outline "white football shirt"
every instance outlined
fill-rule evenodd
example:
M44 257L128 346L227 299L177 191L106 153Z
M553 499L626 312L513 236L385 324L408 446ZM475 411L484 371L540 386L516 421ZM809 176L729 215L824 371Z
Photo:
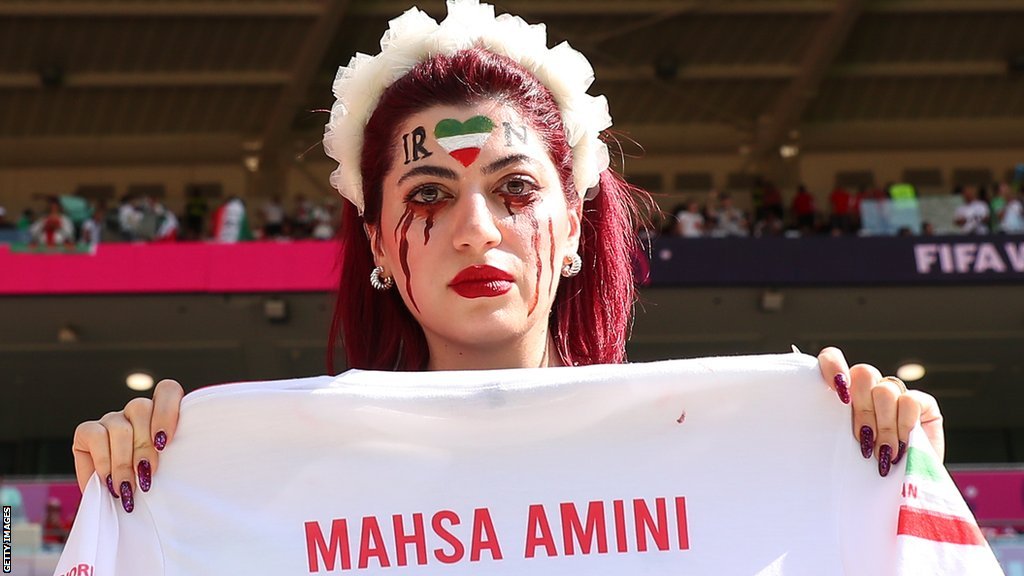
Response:
M781 575L1002 574L964 503L918 431L906 458L882 479L875 460L863 460L851 431L850 411L824 383L815 358L799 354L564 368L417 373L350 371L338 376L215 386L186 395L177 435L162 455L150 493L137 493L135 511L128 515L94 476L56 574L77 576L378 573L428 575Z

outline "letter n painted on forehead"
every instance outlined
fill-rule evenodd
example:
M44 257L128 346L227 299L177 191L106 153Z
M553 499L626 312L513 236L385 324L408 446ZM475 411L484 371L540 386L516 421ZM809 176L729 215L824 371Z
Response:
M463 122L453 119L444 119L438 122L434 130L434 134L440 146L463 165L467 167L475 161L479 154L482 147L494 129L494 122L485 116L475 116Z
M513 134L520 143L526 144L527 140L527 130L525 125L518 125L518 131L516 126L508 122L502 122L504 130L505 142L505 146L513 146Z
M424 146L426 139L426 131L424 127L418 126L410 133L403 134L403 147L405 155L404 165L433 155Z

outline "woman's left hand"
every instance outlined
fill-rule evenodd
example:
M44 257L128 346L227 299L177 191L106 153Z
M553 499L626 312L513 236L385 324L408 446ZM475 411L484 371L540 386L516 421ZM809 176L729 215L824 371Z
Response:
M879 474L886 477L892 465L898 463L905 454L910 431L919 422L941 462L944 457L944 436L942 418L937 402L930 394L917 390L905 390L898 379L884 378L876 367L864 363L849 367L843 354L838 348L828 347L819 352L818 358L822 375L844 403L852 404L854 437L860 444L862 455L867 458L875 457L878 461Z

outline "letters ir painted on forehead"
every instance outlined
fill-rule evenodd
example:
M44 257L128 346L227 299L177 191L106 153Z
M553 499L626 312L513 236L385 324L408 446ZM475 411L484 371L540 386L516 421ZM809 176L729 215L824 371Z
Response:
M362 180L359 168L363 142L363 132L385 89L425 59L438 55L451 55L461 50L477 47L514 59L549 89L560 109L568 143L572 147L574 184L581 197L599 182L600 173L609 166L607 145L599 138L601 131L612 126L606 99L602 96L592 96L586 93L594 79L592 67L587 58L564 42L551 49L547 48L546 30L543 24L530 25L517 16L505 14L495 17L493 6L474 0L447 0L448 16L440 24L415 7L392 21L381 39L381 53L376 56L356 54L347 66L340 68L333 87L336 98L323 140L326 153L340 164L329 179L332 185L362 213L364 209Z

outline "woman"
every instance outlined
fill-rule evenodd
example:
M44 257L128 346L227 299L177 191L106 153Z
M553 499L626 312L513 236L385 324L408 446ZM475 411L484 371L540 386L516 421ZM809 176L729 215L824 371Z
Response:
M415 8L393 22L378 57L357 56L340 74L334 88L338 98L325 137L326 150L340 163L331 180L347 200L343 215L340 287L331 332L331 350L341 338L351 367L381 370L461 370L622 363L635 293L629 259L635 242L632 189L610 168L602 131L610 125L605 100L585 94L593 75L587 59L564 44L548 51L544 30L507 15L494 19L492 7L471 1L449 3L449 18L439 26ZM172 380L159 382L152 400L134 399L122 410L79 426L74 439L75 468L82 488L94 472L106 480L110 493L129 511L136 487L149 491L160 452L174 437L183 388ZM940 457L943 451L941 416L933 399L863 364L849 368L841 352L829 347L818 355L824 379L853 410L854 434L865 458L875 458L882 477L902 458L909 432L919 419Z

